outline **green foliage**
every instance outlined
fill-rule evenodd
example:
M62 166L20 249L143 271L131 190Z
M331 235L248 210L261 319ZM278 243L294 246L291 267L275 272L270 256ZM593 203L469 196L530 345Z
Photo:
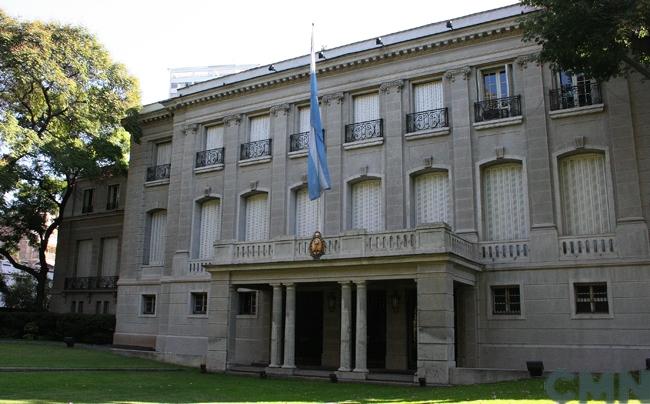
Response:
M77 342L93 344L111 344L115 326L115 315L68 314L41 312L0 312L0 338L23 338L25 334L31 334L36 339L55 340L62 341L63 337L74 337ZM27 332L28 327L32 332Z
M84 28L54 23L24 22L13 19L0 10L0 254L12 261L11 256L20 240L26 237L31 245L41 252L39 266L34 268L12 262L16 267L34 276L38 283L38 304L44 308L44 285L48 269L44 253L50 236L60 224L65 207L79 178L93 179L126 171L130 141L129 130L138 138L141 132L136 117L139 106L139 93L136 80L127 73L125 67L112 61L108 53L98 41Z
M17 275L13 277L13 282L7 282L6 286L0 289L4 302L5 307L9 309L26 311L35 310L38 308L36 301L36 282L32 276L26 275Z
M650 36L648 30L650 26L650 0L522 0L523 4L540 8L540 12L530 13L524 19L524 40L533 41L543 46L540 57L543 61L551 63L554 68L577 72L583 72L589 76L602 81L632 69L650 79Z

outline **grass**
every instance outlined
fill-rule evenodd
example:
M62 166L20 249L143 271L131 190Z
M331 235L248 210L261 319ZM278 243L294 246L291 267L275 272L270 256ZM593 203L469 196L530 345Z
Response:
M447 387L421 387L340 383L335 384L323 381L288 379L262 379L251 377L221 374L202 374L195 369L185 368L181 371L167 372L145 371L76 371L54 372L0 372L0 404L30 403L104 403L108 402L161 403L185 402L190 403L219 402L313 403L328 402L367 403L434 403L449 404L456 403L491 404L520 403L552 403L545 394L543 380L526 380L482 385ZM13 366L84 367L142 367L169 366L146 360L121 357L110 353L79 348L67 349L51 343L9 343L0 341L0 367Z

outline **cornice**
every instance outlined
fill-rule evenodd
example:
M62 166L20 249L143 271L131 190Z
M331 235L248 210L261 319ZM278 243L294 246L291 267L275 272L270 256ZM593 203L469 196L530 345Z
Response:
M445 33L446 38L434 40L424 41L424 38L419 38L402 43L392 44L384 48L379 48L348 55L340 56L335 59L318 63L323 67L318 67L317 74L323 74L361 67L365 65L424 52L430 52L457 46L461 44L486 38L493 38L498 35L508 35L520 29L520 22L512 21L505 26L488 28L477 32L467 32L469 29L461 29ZM305 65L290 70L277 72L245 81L208 89L195 93L160 102L171 111L192 105L240 95L293 82L305 80L309 77L309 66ZM456 35L451 38L447 35Z
M164 120L173 117L173 112L172 112L166 108L158 111L151 112L146 114L140 115L140 123L150 123L156 121Z

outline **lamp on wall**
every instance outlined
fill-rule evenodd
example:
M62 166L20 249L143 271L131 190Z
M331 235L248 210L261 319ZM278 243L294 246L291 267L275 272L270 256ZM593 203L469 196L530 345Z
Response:
M398 292L396 291L395 290L391 296L391 306L394 312L398 312L399 310L400 296Z
M327 296L327 305L329 312L334 312L336 308L336 297L334 293L332 292L330 292Z

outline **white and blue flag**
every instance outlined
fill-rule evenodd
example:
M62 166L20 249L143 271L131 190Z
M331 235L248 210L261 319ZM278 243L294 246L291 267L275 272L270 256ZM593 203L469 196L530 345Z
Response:
M314 50L314 46L313 23L312 25L311 49L310 84L311 89L310 104L310 131L308 141L308 155L307 162L308 170L307 174L308 184L308 190L310 201L319 198L322 190L326 190L330 189L330 177L327 162L326 151L318 101L318 94L316 72L316 62Z

